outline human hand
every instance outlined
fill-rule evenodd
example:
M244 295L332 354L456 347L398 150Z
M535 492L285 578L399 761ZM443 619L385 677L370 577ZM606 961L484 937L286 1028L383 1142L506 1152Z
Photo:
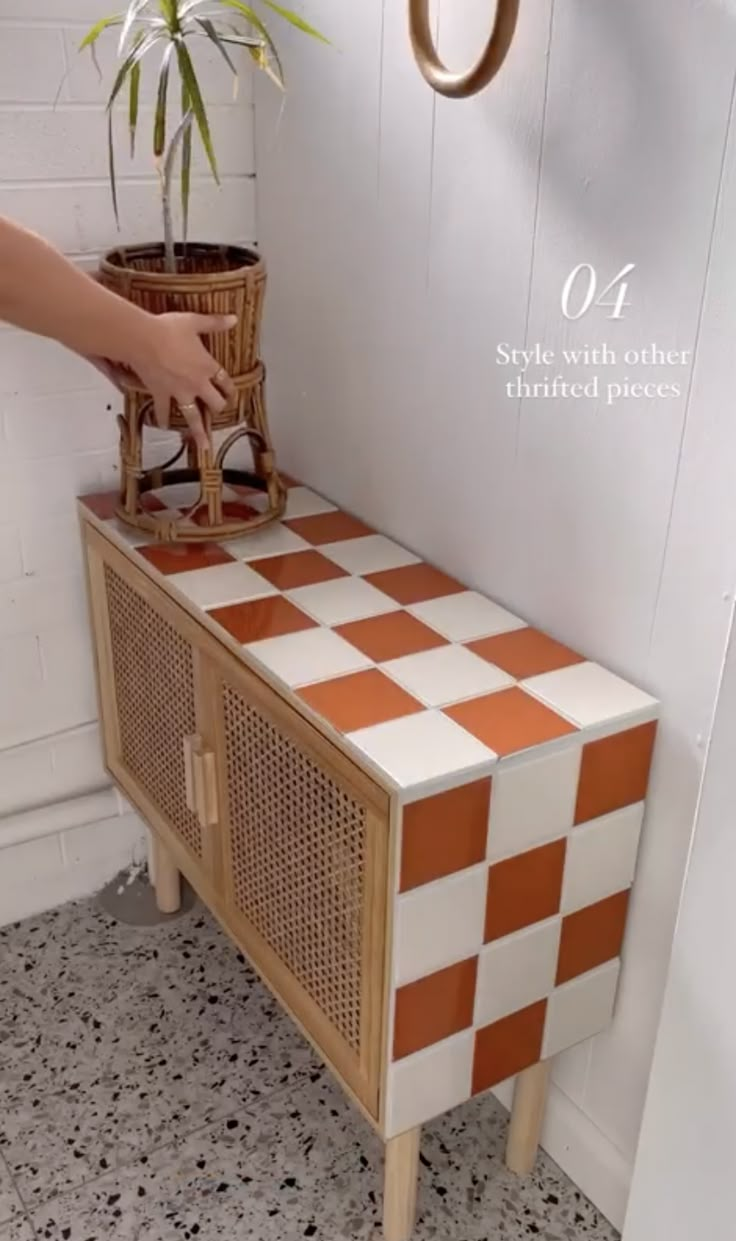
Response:
M220 413L237 394L231 378L206 349L201 339L202 335L231 330L237 323L237 316L171 312L147 317L145 337L124 361L133 369L153 398L155 418L158 425L165 428L169 425L171 400L177 405L187 422L191 435L201 448L207 447L208 443L199 401L214 414Z
M130 382L131 374L123 367L105 358L87 356L86 360L93 366L112 384L123 394L126 390L126 379Z

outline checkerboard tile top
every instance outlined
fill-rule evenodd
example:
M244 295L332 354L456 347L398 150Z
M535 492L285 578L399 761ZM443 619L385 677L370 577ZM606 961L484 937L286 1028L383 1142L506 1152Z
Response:
M391 1137L432 1118L508 1077L603 1030L613 1014L655 739L657 702L556 637L544 634L503 605L482 596L295 480L290 480L285 520L228 543L160 544L119 524L114 515L118 497L96 494L86 502L99 524L190 610L194 610L256 672L265 676L393 795L395 808L389 999L387 1007L384 1136ZM192 498L168 488L150 500L177 515ZM228 499L258 509L264 500L256 491L242 491Z

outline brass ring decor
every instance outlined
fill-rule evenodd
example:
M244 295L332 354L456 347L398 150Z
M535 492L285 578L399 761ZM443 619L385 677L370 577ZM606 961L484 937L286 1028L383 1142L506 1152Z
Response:
M515 31L518 13L519 0L498 0L493 28L485 49L476 64L465 73L452 73L441 61L436 50L430 25L429 10L429 0L409 0L409 17L411 44L417 64L425 80L438 93L451 98L464 98L479 92L491 81L501 67L508 53Z

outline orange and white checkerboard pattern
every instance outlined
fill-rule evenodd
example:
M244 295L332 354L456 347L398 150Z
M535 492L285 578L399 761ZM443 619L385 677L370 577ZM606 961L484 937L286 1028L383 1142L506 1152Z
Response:
M386 1124L389 1137L410 1128L605 1028L613 1012L630 889L634 875L655 726L648 720L587 742L580 740L545 754L498 766L492 775L413 802L403 808L394 926L392 1062L389 1069Z
M402 804L394 929L390 1041L385 1128L388 1137L418 1124L604 1028L612 1013L652 752L657 705L654 699L440 571L307 488L290 481L285 520L229 543L158 544L114 520L115 496L86 496L85 504L179 593L240 645L245 662L263 670L339 735L358 761L396 795ZM184 509L192 495L171 488L150 498L151 507ZM261 507L263 496L242 490L228 499L233 512Z

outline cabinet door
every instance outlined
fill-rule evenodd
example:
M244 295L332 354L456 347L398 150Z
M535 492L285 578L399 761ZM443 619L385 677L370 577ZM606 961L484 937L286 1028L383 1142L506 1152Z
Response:
M339 1075L370 1112L377 1117L384 999L384 958L389 820L387 795L261 680L227 658L216 662L209 700L215 704L226 916L248 955Z
M147 820L167 837L190 875L211 870L212 843L194 808L186 761L187 747L198 734L197 684L200 660L196 639L197 630L187 615L92 527L85 529L98 673L98 681L106 760L109 770Z

